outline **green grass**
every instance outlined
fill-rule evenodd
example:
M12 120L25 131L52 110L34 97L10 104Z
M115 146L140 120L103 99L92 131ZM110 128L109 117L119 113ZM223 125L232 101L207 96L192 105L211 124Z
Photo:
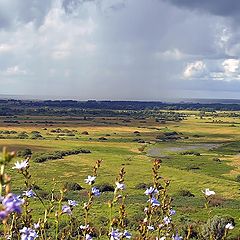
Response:
M61 129L77 130L76 137L64 137L66 140L55 140L57 134L50 133L51 129L57 129L57 125L43 130L43 126L5 126L0 129L12 129L18 132L25 131L29 133L34 130L40 131L45 140L19 139L0 139L0 146L7 146L11 150L20 150L26 148L31 148L33 152L49 152L57 150L64 150L82 147L90 150L92 154L81 154L64 157L64 159L48 161L43 163L35 163L30 161L32 177L44 191L50 191L53 185L52 179L55 179L58 188L62 187L65 182L76 182L85 188L89 187L84 182L84 178L91 173L95 161L99 159L103 160L97 180L97 184L106 183L114 184L118 172L121 167L126 167L126 189L128 208L128 218L132 220L138 218L148 198L144 194L144 189L140 190L136 189L137 184L151 182L151 170L153 157L147 155L148 149L155 147L163 155L161 173L164 179L169 179L171 182L169 190L174 199L173 204L178 213L176 217L177 221L182 222L187 219L191 221L205 221L208 217L204 208L204 199L201 190L209 187L225 200L219 207L213 207L211 214L229 215L235 218L237 225L235 235L239 230L240 207L239 184L234 179L235 174L239 171L240 159L236 156L240 149L240 127L231 127L227 124L207 123L205 119L201 119L191 116L187 119L177 123L172 122L163 125L149 119L141 126L146 128L138 128L141 124L136 120L127 126L112 125L104 126L91 122L84 122L77 125L69 123ZM108 208L106 202L112 197L112 193L104 193L96 202L91 217L99 226L104 219L100 216L108 217ZM183 138L175 142L165 142L155 143L156 137L160 132L173 131L182 133ZM12 177L13 191L20 192L24 182L21 176L11 169L12 163L7 170ZM200 145L191 150L201 153L201 156L185 155L179 154L185 151L185 146ZM68 197L80 201L82 206L84 200L83 191L79 193L69 192ZM177 195L180 189L190 190L196 196L190 198ZM137 137L147 142L144 152L138 150L143 145L132 141ZM201 144L218 144L212 151ZM40 204L34 199L33 204L41 211ZM107 141L98 141L100 136L106 136ZM226 121L237 121L237 119L217 118ZM212 161L214 157L220 158L221 162ZM81 205L75 210L82 214ZM89 135L80 135L84 131L88 131ZM136 130L140 132L140 136L133 134ZM178 151L172 151L175 147Z

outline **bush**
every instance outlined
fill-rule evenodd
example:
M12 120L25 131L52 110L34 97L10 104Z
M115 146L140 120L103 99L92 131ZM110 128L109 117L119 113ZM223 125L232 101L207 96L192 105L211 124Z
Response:
M236 177L236 181L239 182L240 182L240 175L237 175Z
M74 149L72 150L58 151L47 153L37 153L33 154L32 158L34 162L38 162L39 163L44 162L50 160L62 159L64 156L75 155L82 153L87 154L91 153L91 151L86 149Z
M67 182L64 184L64 188L69 191L78 191L83 189L83 187L81 187L78 183L74 182Z
M144 190L150 187L151 185L152 187L151 183L140 183L136 185L135 188L136 189L140 189L138 190L142 189L140 190L144 189Z
M32 153L31 149L28 148L17 152L17 156L20 157L26 158L27 157L32 155Z
M115 189L114 186L108 183L104 183L102 184L96 185L97 188L99 188L100 192L114 192Z
M195 197L195 195L188 190L183 189L179 191L178 194L179 196L186 197Z
M221 217L217 215L210 219L208 219L207 223L203 226L201 231L200 234L201 239L212 239L219 240L223 239L223 237L225 233L225 227L227 223L231 223L234 224L234 220L232 218L228 217Z

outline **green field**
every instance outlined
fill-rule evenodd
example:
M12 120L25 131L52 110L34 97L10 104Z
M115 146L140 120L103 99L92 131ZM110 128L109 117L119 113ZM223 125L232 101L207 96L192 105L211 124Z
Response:
M203 222L207 220L208 215L204 207L204 197L201 191L207 188L215 191L216 195L211 203L211 215L227 215L234 218L236 226L231 235L240 236L240 194L240 183L237 177L240 173L240 119L226 116L214 117L210 114L202 118L196 112L183 112L187 114L184 120L177 122L171 121L164 123L156 122L154 118L137 119L123 118L118 118L70 119L63 118L21 116L16 118L21 124L11 124L4 122L7 117L1 117L1 130L6 131L15 130L12 134L4 133L0 134L0 147L6 146L10 150L18 151L30 148L34 154L42 152L49 153L60 150L70 150L78 148L90 150L90 154L79 154L66 156L62 159L51 160L40 163L30 160L32 177L40 188L40 193L50 192L54 178L58 188L63 187L66 182L77 183L87 189L84 179L91 173L95 161L99 159L103 160L96 183L97 185L110 184L114 186L115 179L121 167L124 167L126 171L127 217L130 223L140 219L147 199L144 193L144 187L140 188L139 184L150 184L152 179L151 174L152 160L159 157L162 161L161 174L163 178L171 180L170 189L170 194L173 198L173 205L177 212L174 218L181 226L190 222ZM107 201L112 198L112 192L104 192L96 202L90 218L95 224L100 225L107 221L108 211ZM8 167L8 172L12 176L13 192L22 192L23 178L12 169L13 163ZM81 205L86 197L86 189L78 191L70 191L66 193L66 198L80 201L77 211L82 215L82 209ZM37 200L33 200L33 204L39 207L39 216L41 213L41 206ZM184 196L183 191L189 191L193 196ZM19 138L19 134L24 132L28 137ZM41 137L35 137L33 131L38 131ZM50 120L55 124L43 123Z

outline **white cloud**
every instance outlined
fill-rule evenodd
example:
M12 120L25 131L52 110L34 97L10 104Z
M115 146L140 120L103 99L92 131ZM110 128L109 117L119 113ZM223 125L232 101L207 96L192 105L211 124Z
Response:
M27 71L24 69L23 69L17 65L11 67L9 67L5 70L1 72L4 76L16 76L23 75L27 75Z
M189 63L186 67L183 73L184 78L189 79L199 77L204 77L206 70L206 66L204 62L202 61L194 61L196 62Z
M0 54L3 53L5 53L10 52L14 50L15 46L10 44L3 43L1 44L0 45Z
M156 51L155 56L157 59L174 60L181 60L185 58L187 56L177 48L172 48L174 49L167 50L163 52L157 52Z

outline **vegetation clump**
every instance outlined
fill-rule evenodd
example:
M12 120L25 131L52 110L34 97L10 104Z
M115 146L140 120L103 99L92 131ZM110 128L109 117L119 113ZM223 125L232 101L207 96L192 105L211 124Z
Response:
M34 153L32 156L32 160L35 162L41 163L47 161L52 160L61 159L66 156L75 155L83 153L83 154L87 154L91 153L91 151L86 149L81 149L82 148L78 149L68 150L61 151L57 151L46 153Z

